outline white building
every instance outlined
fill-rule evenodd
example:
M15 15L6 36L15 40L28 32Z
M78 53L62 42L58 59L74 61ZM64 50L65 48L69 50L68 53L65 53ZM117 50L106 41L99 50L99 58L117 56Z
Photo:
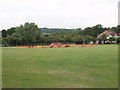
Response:
M101 35L106 35L106 38L107 40L105 40L105 43L109 43L110 41L109 40L111 37L116 38L114 39L119 38L120 38L120 32L119 34L110 30L107 30L97 36L97 38L101 38L103 36ZM110 42L112 43L116 43L116 41L117 40ZM104 41L101 41L101 43L104 43ZM97 41L97 45L99 42L100 41Z
M119 38L120 36L120 32L119 34L110 30L107 30L103 32L104 33L99 34L97 38L99 38L103 36L101 35L106 35L108 40L110 38L112 37L117 38Z

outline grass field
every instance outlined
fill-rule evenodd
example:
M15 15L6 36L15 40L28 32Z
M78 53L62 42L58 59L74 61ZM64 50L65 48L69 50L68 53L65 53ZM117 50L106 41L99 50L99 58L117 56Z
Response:
M100 45L102 46L92 47L88 47L60 48L15 48L9 47L3 48L3 88L117 88L118 86L118 46L116 45Z

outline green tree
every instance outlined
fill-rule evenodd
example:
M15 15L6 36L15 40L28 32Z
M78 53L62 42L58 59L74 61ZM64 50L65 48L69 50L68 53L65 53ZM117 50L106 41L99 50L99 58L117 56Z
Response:
M83 44L84 42L84 37L79 35L77 35L72 38L74 42L74 43L79 44Z
M2 37L5 38L7 37L7 31L6 30L2 30Z
M64 42L71 42L72 40L72 38L71 37L67 35L68 36L64 36L63 39Z
M94 37L98 37L96 36L104 31L104 29L101 24L99 24L97 25L92 27L88 27L83 30L83 33L81 30L80 32L85 35L89 35Z
M120 44L120 37L116 39L118 45L119 44Z
M0 31L0 48L2 45L2 36Z
M112 44L112 40L113 41L117 40L113 37L110 37L109 40Z
M89 35L86 35L85 38L86 45L87 44L91 43L89 42L94 42L95 43L96 42L96 38Z
M16 38L16 40L19 40L23 43L30 44L28 45L35 43L36 41L37 35L39 34L39 30L38 26L33 23L25 23L24 25L20 25L20 26L16 28L16 31L13 36L16 36L13 38Z
M103 42L104 45L105 43L105 42L107 38L108 37L104 34L100 37Z
M14 34L16 27L14 27L7 30L7 35L12 35L13 32Z
M8 46L9 45L7 39L8 38L2 38L2 46Z

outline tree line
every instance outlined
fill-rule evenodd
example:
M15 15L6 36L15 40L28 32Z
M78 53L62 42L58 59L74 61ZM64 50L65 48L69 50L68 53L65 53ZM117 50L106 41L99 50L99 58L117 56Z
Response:
M58 28L39 28L41 29L41 33L54 33L59 32L63 31L61 32L68 31L74 31L83 30L80 28L74 29L70 29Z
M117 33L120 33L120 27L119 25L115 27L108 27L102 28L104 27L100 24L96 25L92 27L88 27L82 30L81 28L75 29L57 29L53 28L55 29L49 28L51 29L47 28L40 28L34 23L26 23L23 25L21 25L17 27L13 27L9 29L5 30L6 29L2 30L2 45L4 46L8 46L25 45L37 45L46 44L50 44L54 42L67 43L83 44L89 44L91 42L95 43L95 42L100 39L97 38L98 34L99 34L105 31L106 30L111 30ZM103 40L106 38L103 36L104 37L99 40ZM117 41L120 41L120 39L117 39Z

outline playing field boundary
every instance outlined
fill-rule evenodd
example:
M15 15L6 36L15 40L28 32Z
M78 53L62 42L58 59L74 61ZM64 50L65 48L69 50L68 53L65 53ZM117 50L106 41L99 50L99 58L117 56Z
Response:
M42 45L34 46L36 45L32 45L30 46L17 46L15 47L28 48L50 48L50 45ZM82 44L78 45L70 44L72 45L68 45L68 47L94 47L99 45L96 44ZM51 47L54 48L65 48L65 46L66 44L62 45L60 46L62 47L56 47L58 46Z

